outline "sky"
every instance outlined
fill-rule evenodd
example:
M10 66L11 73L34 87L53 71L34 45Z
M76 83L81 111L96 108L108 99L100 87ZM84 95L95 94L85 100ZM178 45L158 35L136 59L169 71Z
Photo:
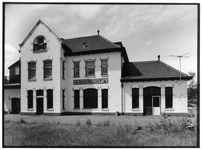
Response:
M197 12L197 5L139 5L141 4L121 5L116 4L110 5L101 5L61 4L14 4L7 4L5 7L5 60L5 75L8 75L8 67L20 58L19 46L37 22L38 20L42 20L58 37L66 39L84 36L96 35L98 30L100 30L100 35L113 42L121 42L126 49L130 62L139 61L148 61L157 60L157 56L160 55L162 61L179 70L180 66L178 58L172 57L169 55L182 55L186 54L190 58L183 58L181 62L181 71L187 74L191 71L197 73Z

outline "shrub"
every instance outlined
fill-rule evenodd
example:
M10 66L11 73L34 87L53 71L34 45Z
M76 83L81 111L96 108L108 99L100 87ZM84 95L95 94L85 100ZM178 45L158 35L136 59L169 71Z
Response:
M91 120L89 119L86 120L86 125L89 126L93 125L92 124Z
M95 125L97 126L110 126L110 121L109 120L105 120L107 121L99 122Z
M21 116L19 123L22 124L27 124L27 123Z
M80 126L81 124L79 120L77 120L76 125L76 126Z

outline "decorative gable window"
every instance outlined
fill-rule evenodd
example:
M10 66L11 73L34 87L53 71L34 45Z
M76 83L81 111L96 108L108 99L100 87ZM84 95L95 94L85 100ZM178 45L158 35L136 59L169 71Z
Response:
M33 51L36 52L46 51L47 47L47 42L44 36L39 36L35 38L34 43L34 47Z
M36 62L32 61L28 63L28 79L32 80L30 79L36 79Z
M108 75L108 60L107 59L103 59L102 61L101 59L101 75Z
M87 61L86 62L86 76L95 76L95 60L89 60Z
M51 78L52 80L52 60L45 60L44 63L44 78L49 78L50 79Z

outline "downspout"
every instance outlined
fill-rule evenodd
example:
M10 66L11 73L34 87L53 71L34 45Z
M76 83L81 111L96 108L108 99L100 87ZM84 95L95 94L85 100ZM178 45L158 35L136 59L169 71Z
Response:
M125 114L123 112L123 98L124 100L123 94L124 96L123 91L123 83L121 83L121 115Z

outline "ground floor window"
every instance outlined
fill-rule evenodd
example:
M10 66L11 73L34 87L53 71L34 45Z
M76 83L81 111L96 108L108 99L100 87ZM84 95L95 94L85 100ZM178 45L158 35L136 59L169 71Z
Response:
M53 90L52 89L48 89L47 92L47 109L49 109L53 108Z
M139 88L133 88L132 91L132 107L133 109L138 108L139 108Z
M65 109L65 90L63 88L62 93L62 105L64 111Z
M98 93L97 89L85 89L84 92L84 108L98 108Z
M34 108L33 107L33 91L32 90L28 90L27 92L28 98L28 109Z
M108 89L102 89L102 109L107 108L108 108Z
M80 98L79 100L80 96L80 91L78 90L74 90L74 107L75 109L79 109L80 107Z
M165 101L166 99L165 106L166 104L165 108L173 108L173 92L172 87L166 87L165 90Z

